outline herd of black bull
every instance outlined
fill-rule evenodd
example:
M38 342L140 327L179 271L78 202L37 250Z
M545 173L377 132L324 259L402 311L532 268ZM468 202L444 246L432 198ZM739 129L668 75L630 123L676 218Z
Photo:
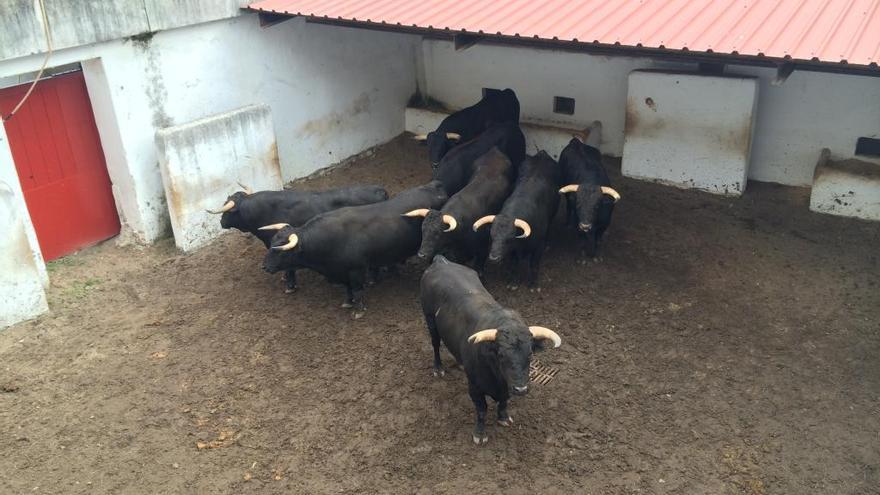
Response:
M506 408L510 396L528 392L530 354L550 342L556 348L562 343L558 334L546 328L527 325L516 311L503 307L494 300L480 282L486 261L510 260L516 273L518 260L528 260L527 284L535 286L548 231L563 194L567 207L566 224L576 224L589 254L595 255L619 195L611 186L598 149L602 125L596 121L584 136L575 136L563 150L558 164L545 151L526 157L524 137L519 127L519 103L511 89L488 95L475 105L447 117L436 131L416 138L427 142L433 170L432 182L402 191L391 198L381 186L358 186L313 192L291 190L252 192L246 189L229 197L223 207L209 212L221 215L221 226L254 234L269 248L262 267L270 273L285 271L287 291L296 289L296 269L311 269L325 276L331 282L344 284L348 294L343 307L355 307L355 319L364 314L364 288L380 269L391 268L414 255L432 262L422 276L420 298L434 351L434 375L443 375L439 351L441 341L464 368L469 382L469 393L477 412L473 442L485 444L486 395L498 402L498 424L508 426L513 422ZM448 260L471 263L474 269Z

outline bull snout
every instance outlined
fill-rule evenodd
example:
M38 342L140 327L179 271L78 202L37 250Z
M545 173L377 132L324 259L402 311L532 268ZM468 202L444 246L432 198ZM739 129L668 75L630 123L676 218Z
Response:
M488 256L488 260L493 263L497 263L501 261L502 260L502 256L497 254L491 254Z
M514 395L522 396L527 394L529 390L528 384L521 386L514 386L512 387L512 391Z
M427 254L421 251L417 252L417 257L422 260L428 259L427 258Z
M585 232L585 233L590 231L592 227L592 223L579 223L578 228L579 226L580 231Z

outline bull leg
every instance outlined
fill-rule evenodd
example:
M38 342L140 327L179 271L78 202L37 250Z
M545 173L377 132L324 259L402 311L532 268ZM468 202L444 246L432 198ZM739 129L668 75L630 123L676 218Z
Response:
M434 315L425 314L426 323L430 335L433 348L433 369L432 373L434 377L441 377L445 375L445 371L443 370L440 355L440 345L441 341L439 333L436 326L436 321Z
M507 288L511 290L516 290L520 281L519 272L519 254L517 250L513 250L510 254L509 260L507 266Z
M346 285L346 293L347 293L345 302L343 303L341 307L346 309L354 307L353 306L353 302L354 298L353 291L350 285Z
M469 383L469 394L475 407L476 413L476 422L472 436L473 442L477 445L481 445L487 443L488 439L485 429L486 425L487 403L484 394L471 383Z
M513 426L513 418L509 415L507 410L508 406L508 400L502 400L498 402L497 421L499 425L506 427Z
M379 281L381 277L380 272L380 267L376 266L371 266L368 271L366 281L366 286L371 287L376 285Z
M364 283L366 276L365 270L360 269L358 270L354 270L349 273L349 281L348 285L351 303L354 309L353 318L358 319L362 317L365 311L364 294Z
M285 289L285 293L293 293L297 289L296 274L296 268L284 271L284 279L286 283Z

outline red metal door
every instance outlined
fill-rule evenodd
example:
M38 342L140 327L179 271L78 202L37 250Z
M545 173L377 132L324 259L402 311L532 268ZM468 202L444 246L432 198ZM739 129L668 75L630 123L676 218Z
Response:
M119 234L120 226L101 144L82 72L78 71L40 81L27 101L11 120L5 123L7 136L26 202L44 258L48 261ZM11 111L28 89L28 84L0 90L0 114L6 115Z

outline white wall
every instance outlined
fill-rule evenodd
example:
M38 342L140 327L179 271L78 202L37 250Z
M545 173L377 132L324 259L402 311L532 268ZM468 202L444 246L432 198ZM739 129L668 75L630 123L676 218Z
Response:
M55 52L51 66L82 61L124 229L140 242L151 242L169 232L169 223L154 139L157 129L184 123L251 104L267 103L271 106L278 138L278 153L285 182L340 161L367 148L386 141L404 131L404 106L415 89L418 37L309 24L298 18L269 28L260 28L256 14L161 32L143 41L117 40ZM0 78L36 70L42 62L42 55L0 61Z
M159 168L155 134L160 129L253 104L268 104L272 111L283 180L288 181L336 163L367 148L387 141L404 131L404 107L415 90L420 37L319 25L295 19L267 28L261 28L256 13L158 33L153 36L109 41L60 50L53 54L50 67L81 61L123 227L122 238L149 243L171 232L169 216ZM0 79L37 70L44 60L42 54L0 61ZM16 172L10 160L0 161L0 171L5 178ZM7 182L17 195L21 194L17 180ZM0 155L9 153L7 141L1 140ZM8 261L4 252L0 251L3 264ZM23 209L14 214L26 215Z
M694 69L696 64L677 64L642 58L596 56L580 53L478 44L465 50L456 52L451 42L425 39L423 48L426 94L455 108L465 107L480 98L481 87L512 88L518 93L524 120L540 123L584 127L595 118L603 122L603 152L617 156L622 153L627 92L627 76L632 70L645 68ZM755 132L749 178L792 185L810 185L819 151L824 147L831 148L833 158L851 158L858 136L880 137L880 78L796 71L780 88L769 85L776 70L762 68L729 66L726 73L757 76L760 84ZM576 98L575 114L571 116L552 113L554 95Z
M8 145L4 127L0 124L0 233L0 283L0 328L22 320L34 317L47 310L47 304L43 285L48 282L43 261L24 202L16 171Z
M231 191L241 190L240 183L256 191L281 189L282 182L277 150L277 144L269 105L252 105L231 112L227 112L189 123L160 130L156 137L160 159L160 165L176 246L184 251L191 251L206 245L222 233L219 217L205 210L215 210L225 204ZM233 164L228 159L231 155L238 158Z

